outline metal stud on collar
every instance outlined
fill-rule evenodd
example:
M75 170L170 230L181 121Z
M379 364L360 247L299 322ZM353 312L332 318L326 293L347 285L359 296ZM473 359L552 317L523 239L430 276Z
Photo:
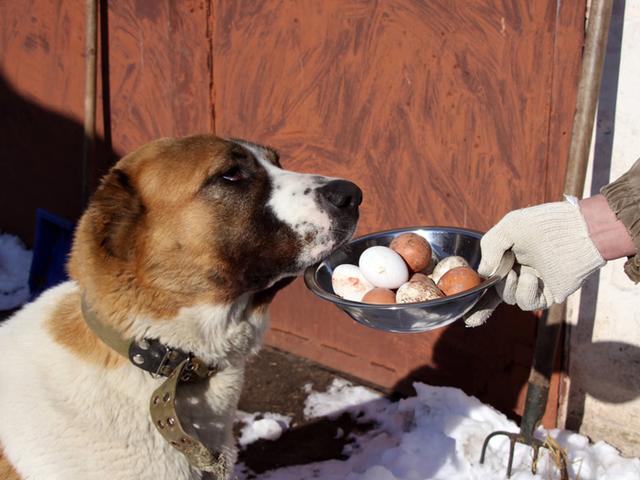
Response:
M211 451L197 439L186 433L180 423L175 406L177 392L180 385L189 382L207 380L218 372L219 368L215 366L207 366L205 362L191 354L178 349L173 349L163 344L157 339L145 338L138 340L123 337L121 333L102 321L91 307L83 294L81 298L81 310L87 326L109 347L132 362L137 367L146 371L155 377L164 376L169 377L153 393L150 402L150 409L152 421L158 431L171 445L185 455L190 464L206 472L210 472L215 480L226 479L229 470L222 452Z
M228 470L224 456L222 452L210 450L196 438L188 434L183 428L178 417L175 404L178 388L185 383L190 381L209 377L209 370L198 368L199 363L195 357L191 357L184 360L174 369L166 380L152 394L150 404L150 412L153 423L158 431L169 444L186 456L189 462L196 467L207 472L211 472L216 480L221 480L226 478Z

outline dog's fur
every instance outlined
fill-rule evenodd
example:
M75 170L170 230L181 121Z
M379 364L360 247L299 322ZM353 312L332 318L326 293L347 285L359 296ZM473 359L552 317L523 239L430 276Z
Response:
M80 480L207 479L162 438L151 423L148 406L151 393L163 380L153 378L103 343L86 325L80 307L81 294L102 321L129 338L157 338L167 345L191 352L222 370L208 381L187 386L176 404L183 427L213 450L222 450L231 465L236 455L231 428L242 383L245 358L257 351L268 323L267 306L278 289L352 236L357 220L361 192L351 183L340 194L332 191L335 179L283 171L273 150L243 141L225 140L207 134L177 139L160 139L124 157L104 178L77 227L69 267L71 280L47 291L0 326L0 471L5 479Z

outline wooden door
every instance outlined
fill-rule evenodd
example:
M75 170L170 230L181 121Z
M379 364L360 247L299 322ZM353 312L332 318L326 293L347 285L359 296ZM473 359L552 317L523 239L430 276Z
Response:
M216 132L266 143L280 150L285 168L349 178L365 190L359 234L410 225L444 225L486 230L509 210L558 197L563 179L583 36L584 2L480 0L294 1L221 1L214 2L213 75ZM300 354L384 387L407 391L414 380L458 386L505 411L519 414L535 336L535 316L502 307L484 328L469 330L458 324L429 333L408 335L388 334L361 327L329 304L316 299L299 280L276 299L268 341L271 345ZM546 423L554 422L556 401L552 397Z
M85 4L84 0L25 0L2 3L0 18L0 204L14 206L0 210L0 229L19 235L26 243L31 243L34 233L35 208L41 207L75 222L84 207L81 196L85 74L84 54ZM211 76L210 48L208 32L211 13L209 3L198 0L123 0L100 2L100 54L98 60L97 117L98 136L92 168L93 186L118 157L155 138L212 131Z
M485 230L511 209L559 197L568 147L584 27L585 2L552 0L263 0L125 0L102 3L101 24L107 53L110 96L105 102L115 152L124 153L154 138L206 131L264 142L279 149L286 168L348 178L362 186L365 198L358 234L411 225L450 225ZM32 236L34 208L40 206L74 219L80 213L84 24L83 1L30 0L8 4L0 21L0 106L3 112L0 145L0 201L21 207L1 211L0 226L29 240ZM317 299L298 281L279 295L272 309L273 326L267 339L270 344L313 359L386 388L408 391L413 380L457 386L512 415L519 413L535 335L535 317L502 307L485 327L469 330L458 324L428 334L388 335L354 324L344 313ZM95 167L98 175L110 164L110 156ZM552 397L547 423L555 419L555 401ZM108 144L100 141L97 149L109 154Z

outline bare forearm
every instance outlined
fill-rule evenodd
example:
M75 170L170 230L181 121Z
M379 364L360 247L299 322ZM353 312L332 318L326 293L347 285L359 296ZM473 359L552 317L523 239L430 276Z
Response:
M604 196L600 194L579 201L581 211L586 221L591 239L602 256L606 261L629 256L636 254L636 248L624 224L617 219L615 215L611 210Z

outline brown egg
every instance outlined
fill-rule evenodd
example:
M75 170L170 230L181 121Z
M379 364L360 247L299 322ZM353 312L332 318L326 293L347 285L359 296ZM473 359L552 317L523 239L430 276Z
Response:
M419 272L428 275L432 274L437 264L437 259L432 256L432 257L428 265L423 269Z
M410 277L410 281L424 281L428 282L432 280L426 274L422 273L415 273Z
M435 266L431 274L432 279L437 283L444 274L448 271L456 267L465 266L469 266L468 262L462 257L458 256L449 256L440 260Z
M469 267L461 266L447 271L440 279L437 285L440 290L447 296L453 295L470 289L478 285L482 282L482 279L476 271Z
M392 290L384 288L378 288L378 287L369 291L363 296L361 301L365 303L376 304L396 304L395 294Z
M430 263L432 256L432 250L430 245L426 239L419 235L412 233L406 233L400 235L393 240L389 246L393 250L397 252L405 261L412 271L417 272L426 268Z
M409 281L414 282L412 281L418 282L425 283L435 288L437 288L435 283L432 278L429 277L429 276L422 273L415 273L410 277Z

